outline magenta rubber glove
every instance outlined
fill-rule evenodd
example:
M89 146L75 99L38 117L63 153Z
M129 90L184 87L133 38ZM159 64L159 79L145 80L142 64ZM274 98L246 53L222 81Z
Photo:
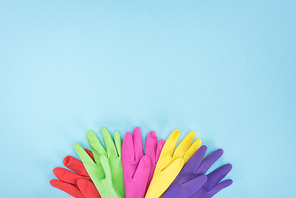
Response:
M139 127L136 127L133 132L133 136L130 132L127 132L125 136L123 141L122 152L122 160L123 172L125 188L126 198L143 198L145 195L150 183L154 173L155 167L164 144L164 140L160 140L157 145L157 137L154 131L151 131L148 135L146 140L145 151L145 155L143 151L143 146L141 132Z

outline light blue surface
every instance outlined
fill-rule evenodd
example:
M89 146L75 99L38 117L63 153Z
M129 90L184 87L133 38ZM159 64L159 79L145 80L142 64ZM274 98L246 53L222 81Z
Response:
M0 103L1 197L71 197L66 194L50 186L48 180L55 178L52 172L53 167L62 166L63 157L70 155L77 156L72 146L76 141L87 148L86 130L91 129L98 133L101 127L106 127L113 132L118 129L122 135L136 126L140 127L145 135L151 130L155 130L159 137L165 139L176 128L181 129L183 138L190 130L195 130L199 138L208 146L210 151L220 148L224 148L224 155L214 167L230 162L234 165L228 177L234 180L233 185L217 194L217 198L295 197L296 105L295 83L296 71L296 29L296 1L231 1L131 1L123 3L115 2L83 1L0 1Z

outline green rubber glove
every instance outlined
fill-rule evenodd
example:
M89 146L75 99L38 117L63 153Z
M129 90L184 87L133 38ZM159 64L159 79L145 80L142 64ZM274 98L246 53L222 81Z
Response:
M93 131L87 131L87 138L91 148L95 161L93 161L83 148L77 143L74 144L74 148L76 152L79 156L84 165L84 166L93 182L98 190L102 198L124 198L125 196L124 185L121 156L122 142L120 134L117 132L114 133L114 137L115 143L113 141L111 136L109 132L106 128L102 128L101 131L102 132L106 150L104 148L97 137Z

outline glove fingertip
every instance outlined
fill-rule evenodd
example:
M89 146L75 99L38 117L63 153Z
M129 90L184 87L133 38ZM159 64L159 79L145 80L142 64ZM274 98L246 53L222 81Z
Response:
M149 156L145 155L144 155L141 160L140 163L142 162L142 164L143 164L145 168L150 168L151 163L149 162L151 161Z
M74 143L74 149L76 150L80 150L82 148L80 144L76 143Z
M141 133L141 131L139 127L135 127L133 131L133 134L137 133Z
M176 174L175 176L179 175L178 174L181 170L184 165L184 160L182 158L178 158L174 161L167 167L163 170L163 173L168 175L175 174Z
M165 141L161 139L161 141L160 139L158 144L162 145L162 147L165 143Z
M72 157L70 156L66 156L63 160L63 163L67 168L68 166L72 161Z
M55 176L59 178L59 177L65 173L65 169L63 168L57 167L53 169L53 173Z
M132 138L132 134L130 132L126 132L125 137L124 135L124 139L129 138L129 139Z
M114 134L114 139L120 141L121 141L121 136L119 132L117 130Z
M229 180L224 180L227 182L228 186L229 186L233 184L233 180L231 179L227 179Z
M200 177L200 182L204 184L205 184L207 180L207 176L206 175L202 175L198 177Z
M55 179L51 179L49 182L51 186L56 187L57 186L57 182L60 180Z
M148 137L155 138L157 138L157 136L155 132L156 131L150 131L148 135Z
M90 136L96 135L95 134L92 130L88 130L87 133L87 137Z
M232 167L232 164L229 163L225 165L228 166L231 171Z

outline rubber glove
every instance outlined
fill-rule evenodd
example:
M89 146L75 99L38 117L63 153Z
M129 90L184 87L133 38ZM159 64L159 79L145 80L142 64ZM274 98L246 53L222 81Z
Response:
M180 143L175 150L176 145L180 134L180 130L175 130L169 137L164 145L158 161L156 166L154 174L146 195L145 198L156 198L161 196L170 185L177 176L181 170L184 165L188 160L196 151L201 145L201 140L199 139L195 140L192 144L195 134L192 130Z
M203 160L204 157L207 150L207 146L201 146L196 152L188 161L172 184L163 195L162 198L176 198L180 197L189 198L207 198L211 197L215 194L222 189L220 184L212 190L212 188L222 180L224 176L226 176L229 171L225 172L226 169L222 167L231 167L231 165L227 164L218 169L214 171L207 176L205 174L210 167L222 156L224 150L220 149L213 152ZM219 181L215 180L219 178ZM225 182L228 184L229 181ZM225 188L225 186L222 187Z
M50 184L54 187L59 189L77 198L101 198L101 197L95 186L91 180L81 161L80 161L75 158L71 156L68 156L64 158L63 162L65 166L71 170L70 172L68 169L60 168L56 167L53 171L54 175L59 179L54 179L50 180ZM85 149L89 156L93 158L92 152L86 149Z
M126 198L143 198L150 183L152 178L157 161L164 144L163 140L159 141L157 146L157 137L154 131L150 132L147 137L144 156L141 132L140 127L136 127L133 132L133 136L130 132L127 132L125 136L123 141L122 152L122 161L123 171L125 186Z
M232 167L232 165L230 164L226 164L218 168L207 175L207 182L193 195L189 198L201 198L199 197L206 198L210 198L212 197L221 190L231 185L234 182L230 179L228 179L221 182L222 179L231 171Z
M111 136L109 132L106 128L102 128L101 130L106 148L106 151L95 134L91 131L87 131L87 137L94 157L93 161L89 155L88 155L78 143L73 144L76 151L82 161L84 166L99 192L102 198L125 198L123 175L122 168L121 155L122 143L120 135L117 131L114 135L115 144L113 141Z

